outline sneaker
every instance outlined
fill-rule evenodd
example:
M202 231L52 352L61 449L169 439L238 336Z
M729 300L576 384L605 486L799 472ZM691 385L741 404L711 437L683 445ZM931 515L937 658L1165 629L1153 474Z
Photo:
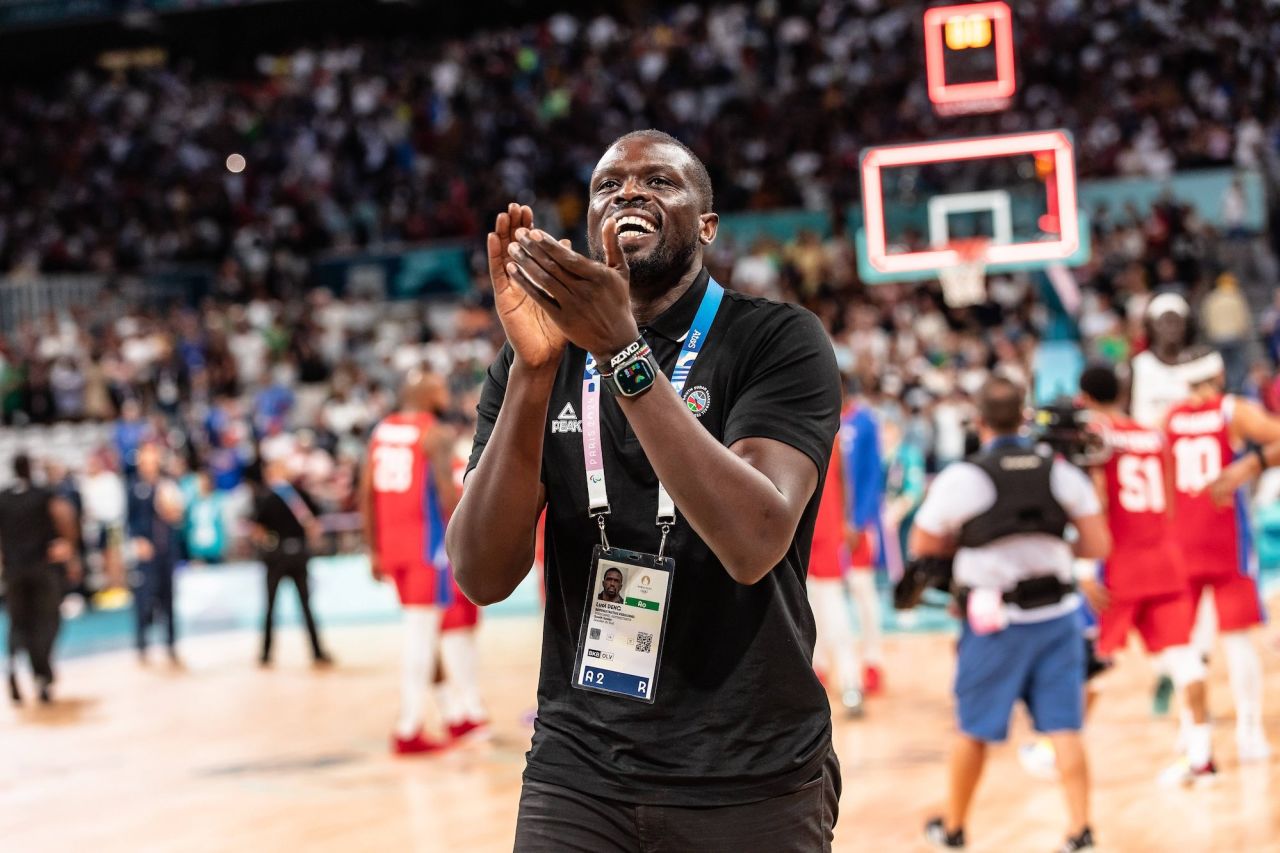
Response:
M924 833L926 841L937 847L947 849L965 849L965 837L963 827L950 833L946 831L942 818L936 817L931 819L926 823Z
M1161 717L1168 714L1174 692L1174 686L1170 677L1162 675L1157 682L1152 698L1152 712L1154 716Z
M1269 761L1271 754L1271 750L1264 733L1260 730L1247 733L1237 733L1238 759L1241 763L1263 763Z
M1095 842L1090 828L1086 827L1077 835L1068 837L1055 853L1082 853L1095 850Z
M1041 739L1022 745L1018 751L1018 759L1025 772L1035 778L1050 781L1058 780L1059 775L1056 766L1056 754L1052 742L1047 739Z
M863 692L855 688L850 688L842 693L841 700L847 717L856 719L861 718L864 714L864 696Z
M1215 763L1211 760L1199 768L1193 767L1184 756L1163 771L1158 778L1158 784L1165 788L1188 787L1205 787L1214 783L1217 778L1217 771Z
M393 734L392 739L392 752L396 755L412 755L433 753L445 749L447 745L442 742L426 739L421 730L408 738L403 738Z
M23 699L19 686L16 673L10 673L8 677L8 682L11 701L15 706L21 706Z
M475 732L485 729L488 725L487 721L479 721L467 719L462 721L448 726L449 735L451 740L457 740Z
M41 705L50 705L53 701L51 693L51 683L48 679L42 678L37 678L38 698Z
M863 673L863 691L865 695L869 697L879 695L883 689L883 676L882 669L877 665L869 665L864 666Z

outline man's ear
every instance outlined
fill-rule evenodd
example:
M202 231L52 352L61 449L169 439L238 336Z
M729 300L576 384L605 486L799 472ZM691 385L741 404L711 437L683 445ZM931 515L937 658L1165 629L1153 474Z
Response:
M700 242L704 245L708 245L713 242L718 232L719 216L715 213L705 213L700 215L700 225L699 234Z

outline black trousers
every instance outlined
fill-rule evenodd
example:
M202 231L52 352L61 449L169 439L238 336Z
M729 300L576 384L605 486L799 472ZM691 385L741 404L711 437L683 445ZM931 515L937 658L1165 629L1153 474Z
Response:
M171 653L176 648L176 621L174 613L174 581L175 565L170 561L158 558L147 561L139 562L136 568L138 581L134 589L136 629L136 646L139 652L144 652L148 644L147 631L156 620L163 619L166 629L166 644Z
M275 598L281 582L286 578L292 579L297 591L305 625L310 639L313 656L318 659L324 656L317 627L311 610L308 571L309 554L304 553L294 554L276 554L263 556L266 567L266 608L264 621L262 661L270 660L273 639Z
M62 578L52 568L43 571L21 575L10 574L6 582L6 598L10 621L8 643L9 669L12 673L19 652L25 650L35 677L46 683L53 682L52 651L60 626L60 604L62 596Z
M690 853L828 853L831 847L841 785L838 762L833 751L817 777L793 792L760 802L718 807L644 806L607 799L555 785L526 779L522 788L514 848L517 853Z

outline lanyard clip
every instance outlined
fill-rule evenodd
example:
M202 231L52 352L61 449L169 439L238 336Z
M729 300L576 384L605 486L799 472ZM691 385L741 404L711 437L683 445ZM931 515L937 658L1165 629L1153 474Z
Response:
M661 533L661 538L657 554L658 561L662 561L663 557L666 541L672 525L668 523L664 523L660 525Z
M596 515L596 518L600 532L602 549L609 550L610 546L607 538L604 514L603 513Z

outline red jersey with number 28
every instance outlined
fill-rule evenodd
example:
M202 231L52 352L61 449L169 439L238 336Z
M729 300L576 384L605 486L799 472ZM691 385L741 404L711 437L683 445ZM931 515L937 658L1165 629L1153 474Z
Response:
M384 566L389 570L399 567L414 567L433 564L430 553L430 535L434 525L443 526L429 464L423 445L425 435L435 422L434 416L426 413L395 413L382 420L373 431L369 451L377 552Z
M1157 430L1145 428L1129 417L1118 417L1106 424L1102 431L1113 452L1103 469L1106 486L1108 524L1113 540L1113 548L1104 566L1104 583L1117 599L1129 601L1177 593L1185 588L1186 578L1172 542L1166 490L1164 436Z
M1173 468L1174 537L1192 577L1215 577L1241 573L1242 565L1239 509L1234 500L1229 506L1217 506L1207 491L1208 487L1234 458L1229 429L1235 399L1228 395L1215 397L1203 403L1185 402L1172 408L1167 417L1166 428Z

